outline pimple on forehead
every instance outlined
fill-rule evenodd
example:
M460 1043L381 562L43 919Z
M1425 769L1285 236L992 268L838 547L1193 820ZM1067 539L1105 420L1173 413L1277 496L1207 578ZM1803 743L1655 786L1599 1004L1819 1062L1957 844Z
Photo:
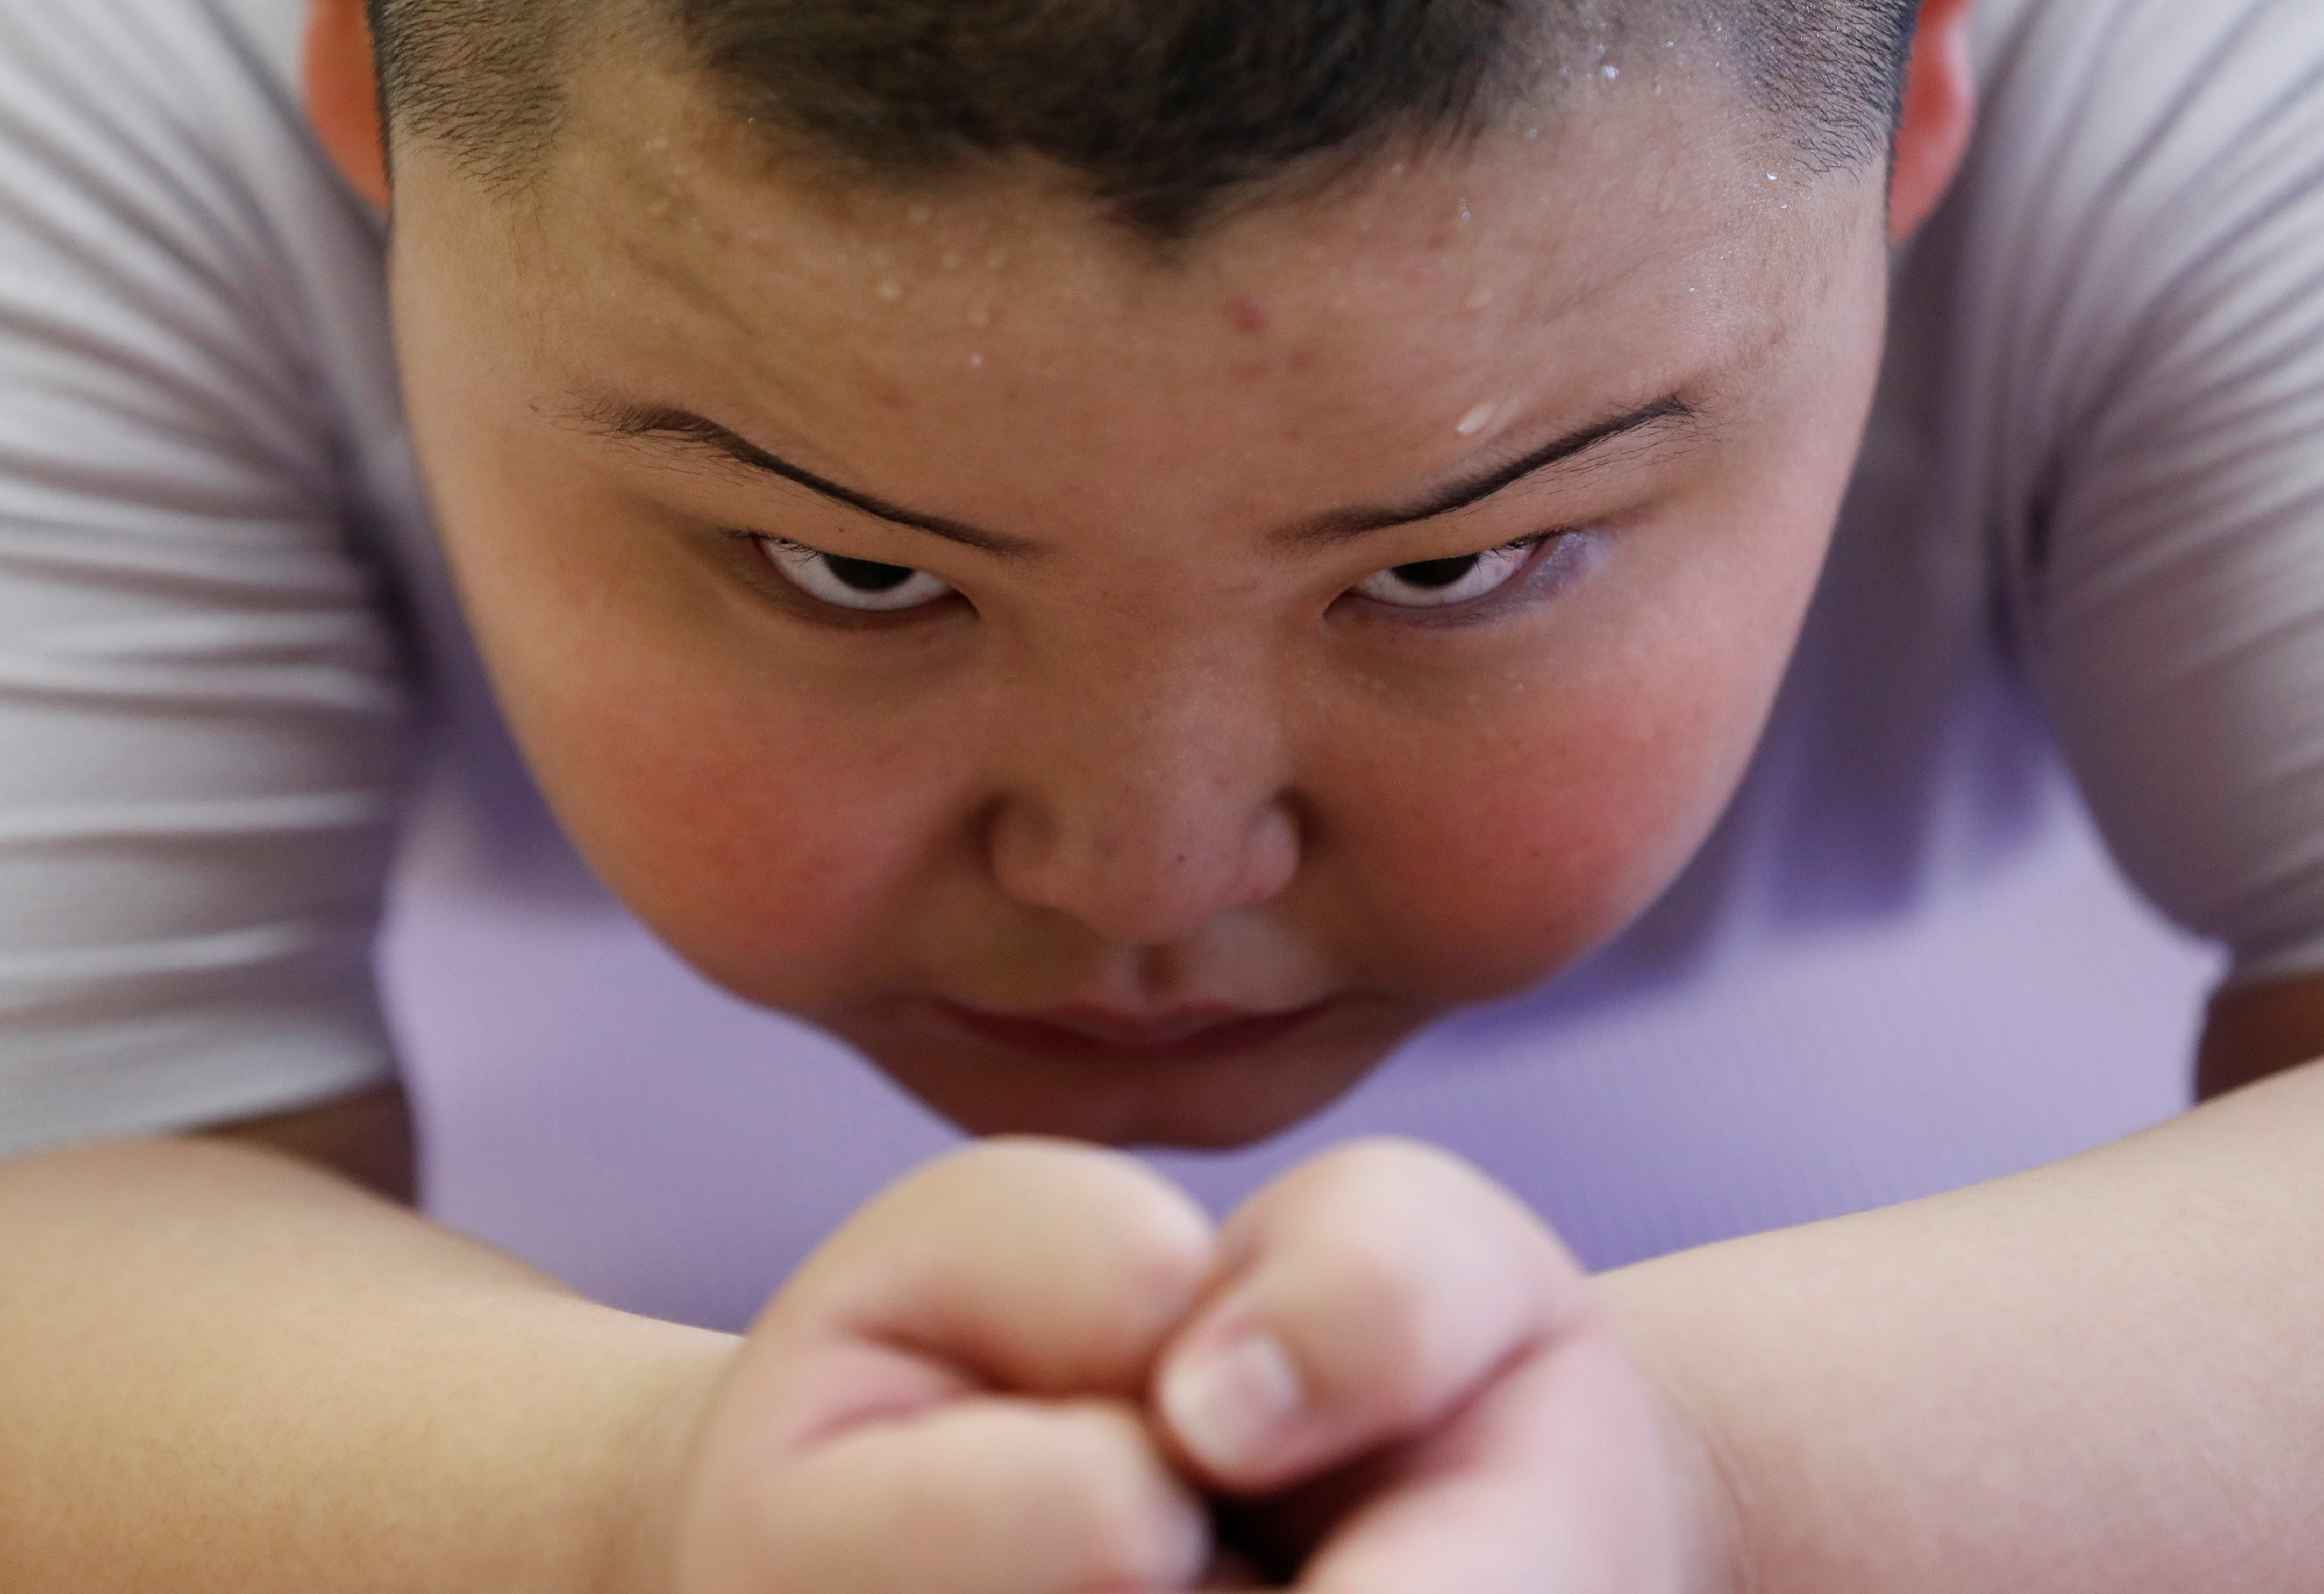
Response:
M1258 299L1247 296L1239 296L1230 300L1226 307L1227 318L1241 332L1251 335L1261 335L1268 328L1272 318L1267 306Z

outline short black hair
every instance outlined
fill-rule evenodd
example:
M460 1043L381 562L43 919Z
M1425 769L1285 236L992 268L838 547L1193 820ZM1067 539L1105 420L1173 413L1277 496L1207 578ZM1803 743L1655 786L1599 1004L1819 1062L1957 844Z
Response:
M368 0L389 125L439 144L488 185L511 186L538 170L566 117L569 73L588 49L669 49L708 76L737 116L868 177L937 178L984 158L1028 152L1078 175L1118 218L1158 238L1186 236L1234 195L1322 162L1351 167L1396 139L1456 141L1474 134L1582 75L1661 69L1650 52L1686 47L1729 69L1814 171L1839 170L1883 157L1890 147L1917 10L1913 0Z

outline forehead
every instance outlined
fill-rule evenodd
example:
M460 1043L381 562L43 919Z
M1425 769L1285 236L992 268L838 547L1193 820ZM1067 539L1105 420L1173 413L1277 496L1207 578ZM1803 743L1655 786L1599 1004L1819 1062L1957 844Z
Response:
M1556 114L1510 122L1465 149L1394 152L1328 182L1235 210L1184 246L1162 248L1108 220L1061 172L1006 161L937 182L853 181L831 168L771 154L689 79L644 68L597 65L582 83L556 161L522 209L466 191L438 197L469 208L459 234L499 240L517 270L502 273L551 364L583 349L593 372L632 393L815 439L868 434L908 410L916 425L968 431L989 414L1119 456L1236 428L1249 438L1336 427L1344 444L1415 423L1449 433L1547 405L1580 413L1657 396L1654 384L1740 359L1779 337L1821 258L1877 232L1870 185L1848 175L1806 183L1717 79L1629 74L1562 97Z

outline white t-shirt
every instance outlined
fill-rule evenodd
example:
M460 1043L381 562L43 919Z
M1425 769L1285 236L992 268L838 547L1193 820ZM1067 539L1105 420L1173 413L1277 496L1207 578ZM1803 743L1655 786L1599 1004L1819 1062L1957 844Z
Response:
M1538 994L1438 1026L1344 1103L1277 1144L1231 1157L1160 1159L1217 1202L1329 1137L1389 1127L1446 1141L1510 1181L1598 1264L1984 1178L2117 1135L2181 1106L2199 1002L2219 963L2252 981L2324 969L2324 8L2309 0L1987 0L1978 45L1985 120L1960 187L1901 263L1892 353L1862 469L1769 738L1725 822L1678 887L1612 948ZM832 1218L947 1134L825 1039L721 997L671 963L572 859L507 746L449 595L410 459L386 332L380 226L330 170L295 101L299 0L0 0L0 1152L279 1110L407 1072L427 1119L436 1210L628 1304L732 1323ZM2184 935L2129 898L2093 835L2077 786L2123 871ZM373 944L394 880L383 1007Z

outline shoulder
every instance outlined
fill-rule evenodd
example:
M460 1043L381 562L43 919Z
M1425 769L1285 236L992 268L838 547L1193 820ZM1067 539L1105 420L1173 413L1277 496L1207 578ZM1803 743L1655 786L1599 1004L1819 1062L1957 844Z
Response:
M173 405L211 459L259 453L280 478L319 497L337 497L351 421L392 423L397 412L385 314L382 226L341 182L308 128L293 85L304 12L299 0L0 0L0 365L16 379L0 402L18 428L40 425L35 395L45 387L111 388L124 414L147 417Z
M220 138L259 127L281 133L298 127L294 69L302 25L300 0L77 0L64 5L38 0L0 0L0 80L9 83L12 121L55 121L65 132L102 127L126 134L142 127L170 127L189 139L191 153L215 153Z
M1946 475L1976 485L1954 530L1972 520L1993 553L2008 613L2051 722L2124 869L2180 921L2228 944L2242 979L2305 969L2324 961L2324 876L2313 848L2324 797L2324 589L2310 578L2324 537L2324 5L2306 0L2003 0L1984 41L1985 122L1961 188L1906 267L1899 332L1938 375Z
M2324 172L2324 5L2300 0L1989 0L1979 38L1980 129L1951 208L1951 246L1963 253L1961 282L1984 328L2006 323L2020 349L2056 353L2121 335L2239 239L2292 211ZM2052 394L2064 402L2089 402L2101 396L2084 389Z
M2048 513L2066 476L2108 456L2136 413L2213 388L2238 363L2228 341L2263 361L2273 335L2251 320L2324 274L2324 5L2299 0L1986 0L1978 39L1980 127L1955 189L1900 264L1891 359L1947 501L1946 521L1987 538L2004 583L2020 583L2043 561Z
M2233 97L2300 90L2324 53L2324 10L2299 0L1981 0L1975 32L1978 78L1988 122L1999 121L1997 145L2077 143L2096 152L2112 142L2120 152L2161 152L2172 141L2225 130L2258 106L2232 104Z
M304 0L78 0L68 5L36 0L0 0L0 34L14 47L0 64L65 70L71 78L119 68L139 72L148 88L165 88L164 79L173 80L192 98L245 80L287 95L292 91L305 12Z
M283 69L296 51L294 0L0 0L0 969L12 1017L0 1029L0 1155L77 1138L246 1118L340 1095L382 1080L392 1067L369 963L410 726L402 650L375 569L358 557L348 438L363 434L359 379L390 389L375 235L310 143Z
M251 254L285 232L364 226L364 213L341 189L300 111L294 79L303 8L291 0L0 0L0 195L14 210L60 217L102 211L124 231L117 244L132 248L141 236L165 244L187 263L256 269L267 263Z

